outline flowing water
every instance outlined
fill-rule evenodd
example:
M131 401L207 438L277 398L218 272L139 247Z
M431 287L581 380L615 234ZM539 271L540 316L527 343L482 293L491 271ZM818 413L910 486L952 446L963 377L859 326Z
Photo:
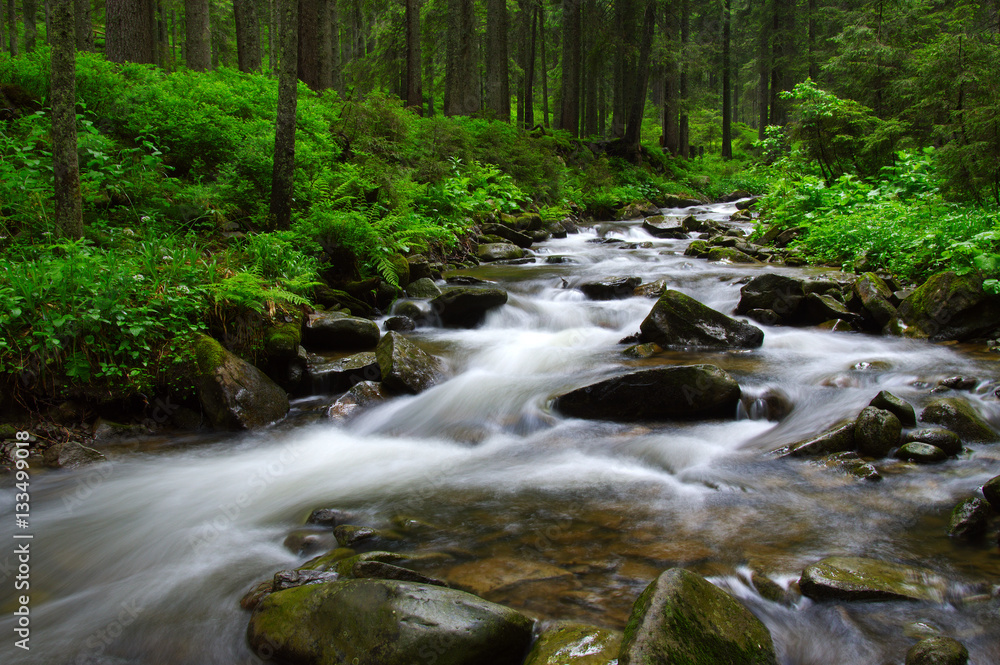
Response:
M983 350L813 329L767 328L762 349L736 352L667 352L642 361L623 357L619 339L636 331L654 302L642 297L603 302L587 301L575 285L618 275L661 280L720 311L730 312L739 298L740 279L767 269L819 275L818 271L724 265L683 257L686 241L652 239L634 223L612 223L535 246L536 264L483 266L466 272L509 289L510 301L475 330L420 329L412 338L447 359L453 378L417 396L399 397L344 426L321 418L321 398L300 400L287 422L266 431L240 435L191 436L108 450L111 463L72 471L35 473L31 487L31 652L14 649L12 517L2 519L0 658L4 663L226 664L259 662L245 644L246 614L238 600L252 585L334 546L330 533L301 527L312 509L329 506L350 512L356 523L404 531L401 551L418 554L420 570L542 619L571 619L621 629L637 594L662 570L680 565L705 575L746 603L770 627L783 665L902 663L907 647L930 630L965 642L976 665L1000 663L1000 605L994 592L1000 576L997 547L956 545L945 535L949 508L1000 471L1000 446L974 446L958 458L929 468L883 461L881 483L864 482L808 460L773 457L765 453L855 414L884 388L922 407L939 378L966 374L983 379L969 398L994 425L1000 425L1000 406L993 396L996 360ZM641 425L567 419L549 409L552 396L631 367L698 362L717 364L738 378L746 396L738 418L728 422ZM941 602L850 603L764 600L747 580L753 570L789 587L806 565L829 555L861 555L932 568L950 581ZM767 421L762 395L781 391L795 406L781 422ZM700 208L700 217L728 220L731 204ZM314 538L313 550L284 545L288 535ZM14 504L13 488L0 489L3 510Z

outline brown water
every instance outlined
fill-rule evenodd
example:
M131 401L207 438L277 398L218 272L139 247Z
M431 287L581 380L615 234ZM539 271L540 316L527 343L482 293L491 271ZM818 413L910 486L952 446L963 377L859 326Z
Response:
M542 244L535 265L480 267L467 273L500 282L512 295L478 330L420 330L413 339L447 358L455 377L419 396L396 399L344 427L315 416L332 398L301 400L288 422L266 432L152 441L115 450L110 465L37 476L32 485L32 651L13 648L9 577L3 584L0 655L4 663L225 664L258 662L244 644L248 615L237 607L240 596L254 583L309 559L315 552L293 553L281 544L316 507L335 507L353 512L363 524L394 529L417 520L423 525L406 531L401 551L419 554L419 569L543 619L573 619L621 629L637 593L663 569L680 565L702 573L744 601L771 629L783 665L900 663L917 636L933 630L963 640L977 665L1000 663L1000 601L990 595L1000 581L998 548L962 546L947 539L946 522L950 507L1000 471L1000 446L975 446L958 458L930 468L884 461L880 483L865 483L807 460L774 458L766 451L816 433L843 417L853 416L884 388L922 407L938 379L959 374L983 379L970 398L987 419L1000 426L1000 405L992 398L997 370L995 357L978 349L806 329L766 328L764 348L750 352L670 353L640 361L623 358L619 338L636 331L652 300L587 301L574 286L586 280L629 275L659 279L724 312L739 300L739 279L774 267L725 266L682 257L685 242L652 240L634 224L618 223ZM548 407L552 396L631 366L709 362L730 370L750 397L738 421L636 426L565 419ZM750 571L767 574L787 588L808 564L830 555L860 555L933 568L951 582L941 603L816 603L799 597L784 605L762 599L748 582ZM796 406L780 424L760 418L762 405L751 398L779 388ZM589 243L599 233L653 247L632 249ZM709 206L700 215L727 220L732 206ZM545 264L551 254L569 256L573 263ZM0 538L11 543L10 519L4 519ZM12 490L4 490L1 505L13 506Z

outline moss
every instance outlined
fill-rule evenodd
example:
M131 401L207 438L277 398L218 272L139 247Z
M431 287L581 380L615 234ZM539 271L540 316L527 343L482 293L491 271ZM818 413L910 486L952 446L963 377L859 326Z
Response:
M265 352L269 358L290 358L295 356L302 339L302 333L301 322L293 322L289 323L280 323L270 328L265 335L264 346Z
M191 349L194 355L197 367L198 373L203 375L211 373L225 362L226 356L226 351L218 341L206 335L200 335L192 344Z

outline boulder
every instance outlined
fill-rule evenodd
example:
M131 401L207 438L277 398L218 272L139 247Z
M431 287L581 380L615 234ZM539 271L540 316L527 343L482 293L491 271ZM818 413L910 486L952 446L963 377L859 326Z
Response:
M985 483L982 488L983 494L992 507L994 511L1000 512L1000 476L996 476Z
M432 298L441 295L442 291L431 278L424 277L410 283L405 289L406 295L411 298L424 299Z
M947 586L945 581L932 571L926 569L901 565L872 559L856 557L828 557L806 568L798 583L803 595L816 600L875 601L910 600L940 601Z
M692 256L698 258L702 258L706 257L710 249L710 248L707 242L703 240L693 240L687 247L684 252L684 256Z
M820 460L824 467L836 469L859 480L874 482L880 481L883 477L872 464L865 462L855 451L847 451L830 455Z
M495 235L512 244L523 249L529 248L533 243L532 237L506 225L500 224L490 224L483 227L484 233Z
M620 209L617 214L617 219L626 220L637 219L641 217L648 217L655 216L660 214L660 209L655 205L648 201L638 201L629 204Z
M579 288L589 299L601 301L627 298L633 296L633 292L641 283L641 279L637 277L620 277L606 279L594 282L588 282L580 284Z
M803 315L804 321L810 325L818 325L831 320L842 320L850 322L855 325L859 325L863 322L860 316L852 312L842 303L831 296L814 293L808 293L799 311Z
M885 457L895 447L899 445L902 427L898 418L892 413L888 411L869 406L862 410L856 421L854 436L857 449L862 455L878 458Z
M932 445L942 450L948 455L952 456L957 455L962 451L962 444L960 438L955 433L945 429L933 428L923 428L921 429L911 430L903 435L902 443L918 442Z
M804 283L800 280L777 273L765 273L754 278L740 289L741 298L735 310L737 314L745 314L756 309L773 311L777 318L776 323L790 324L795 321L798 308L805 297Z
M351 568L350 577L357 579L378 579L395 580L444 587L450 587L446 582L426 576L412 570L380 561L368 560L360 560L355 562Z
M694 215L689 215L681 220L680 226L683 231L687 233L698 232L709 232L718 230L718 225L708 220L696 218Z
M497 288L463 287L450 287L439 296L431 300L430 304L444 326L468 328L474 327L484 320L489 310L507 303L508 297L507 291Z
M969 661L969 654L964 645L952 638L941 636L936 636L923 639L912 646L908 651L906 656L905 665L967 665Z
M870 321L873 327L880 330L889 322L896 313L896 308L892 305L893 295L892 291L879 276L870 272L861 275L854 283L852 287L852 294L858 301L866 321Z
M909 442L903 444L898 450L895 455L896 458L921 464L928 464L937 463L946 460L948 456L946 452L934 445L921 442Z
M916 425L916 417L914 409L909 403L887 391L880 391L868 406L870 406L891 412L896 416L904 427L912 427Z
M690 236L680 226L666 227L662 227L655 224L649 220L645 220L642 225L643 230L647 231L651 235L657 238L666 239L686 239Z
M418 254L406 258L409 265L409 274L411 283L424 278L434 279L434 271L431 266L429 260L423 255Z
M416 321L411 317L403 315L397 315L388 318L385 320L384 325L385 330L390 331L404 332L411 331L416 329ZM419 313L422 317L422 312Z
M710 261L715 261L739 264L760 264L761 262L749 255L735 248L723 247L714 247L708 251L705 257Z
M220 429L241 430L264 426L282 418L286 415L290 407L286 393L262 372L225 349L213 338L201 335L192 345L195 361L193 368L194 380L203 410L212 425Z
M985 292L982 287L982 280L973 274L959 276L953 272L943 272L931 277L900 304L895 315L885 327L886 334L935 340L968 340L989 334L1000 325L1000 297Z
M313 393L335 393L345 391L355 384L365 381L377 382L382 378L375 352L362 352L345 357L316 363L310 363L308 370L311 380Z
M343 420L354 416L366 409L382 403L389 399L388 392L381 383L370 381L364 381L354 385L343 395L336 400L329 408L326 413L327 417L334 420Z
M984 420L968 402L960 398L943 398L932 401L924 408L920 415L920 421L940 425L952 431L964 440L974 442L993 442L1000 438L990 425Z
M271 326L264 335L264 352L269 361L289 361L295 359L302 340L302 331L301 320L292 322L284 322Z
M682 569L675 568L662 573L643 592L635 603L625 629L618 665L637 665L679 663L690 665L772 665L778 663L770 633L761 621L735 599L700 576Z
M376 349L376 355L384 386L390 391L400 393L418 393L445 379L445 371L442 362L435 357L428 354L397 332L389 332L382 339Z
M656 281L638 285L633 291L633 295L655 299L658 299L666 289L667 283L665 279L660 279Z
M504 260L519 259L525 256L524 250L511 243L488 243L479 246L477 250L477 256L480 261L489 262Z
M305 346L313 351L327 351L369 349L373 348L378 344L380 332L377 324L370 320L346 315L338 312L317 312L309 317L306 324L304 339Z
M46 449L43 455L43 461L47 467L60 468L73 469L88 465L107 461L105 455L99 451L77 442L70 441L62 443L58 443Z
M603 628L569 622L557 622L543 630L538 636L526 660L524 665L610 665L616 661L622 639L622 633Z
M728 374L714 365L692 365L653 368L604 380L559 396L554 403L555 409L571 417L625 421L650 420L673 420L735 417L740 395L739 384Z
M715 348L756 348L762 346L764 334L760 329L747 323L733 319L704 305L691 297L674 290L666 290L654 306L640 327L642 341L652 341L664 347L673 346Z
M356 315L365 316L375 316L375 310L372 306L345 291L331 288L322 284L314 288L314 294L316 303L328 308L342 308L351 312Z
M818 456L850 451L855 448L855 421L845 421L835 425L818 436L793 444L787 448L787 454L797 457Z
M985 536L991 511L990 503L977 497L970 497L957 504L950 514L949 525L949 536L953 538L972 541L981 540Z
M271 654L276 660L304 665L413 665L417 656L431 660L437 665L521 665L531 640L532 621L516 611L459 591L428 585L390 580L352 579L322 584L302 586L274 593L266 597L255 609L248 628L248 639L255 652Z

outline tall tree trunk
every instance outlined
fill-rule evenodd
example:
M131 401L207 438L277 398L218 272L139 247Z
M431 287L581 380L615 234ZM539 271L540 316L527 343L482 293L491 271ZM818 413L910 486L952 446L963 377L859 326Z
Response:
M599 31L598 9L595 0L586 0L583 21L584 26L583 33L586 43L583 49L585 67L581 77L583 105L583 135L594 136L598 133L598 102L597 87L600 80L602 59L603 55L598 47L596 36Z
M572 136L579 136L580 63L581 59L581 0L562 0L563 16L562 79L562 86L560 120L560 128L569 131Z
M22 0L22 17L24 28L25 52L29 53L34 51L37 34L37 30L36 26L37 20L37 4L36 0Z
M665 73L664 104L662 120L663 148L672 155L677 157L680 153L679 117L680 99L680 75L678 45L679 29L679 14L672 3L667 3L665 21L668 45L667 60L665 64Z
M267 0L269 9L268 16L268 41L269 53L268 58L269 68L271 76L277 76L278 70L278 53L280 49L278 42L278 31L279 11L276 5L276 0Z
M405 11L406 33L406 98L407 106L417 113L422 115L423 109L422 76L421 65L420 0L406 0Z
M485 41L485 63L486 67L485 96L485 108L493 117L504 122L510 122L510 98L508 52L508 12L505 0L487 0L487 11Z
M212 56L209 5L208 0L185 0L186 44L186 56L188 68L195 71L208 71L211 67Z
M542 89L543 119L543 124L545 128L550 128L549 111L548 74L548 69L546 56L545 35L545 10L544 5L540 1L539 6L539 32L541 45L540 60Z
M6 44L5 37L7 33L6 28L6 12L7 10L6 5L0 0L0 50L6 49Z
M633 89L629 95L630 103L623 142L627 153L637 162L641 159L641 131L647 92L649 72L649 61L655 22L656 0L647 0L643 18L641 38L635 75L632 77Z
M152 12L152 0L107 0L105 16L106 29L105 50L107 59L113 62L132 62L153 64L155 60L154 53L155 38L154 27L151 20Z
M331 31L331 71L332 69L331 87L339 94L343 97L344 91L344 84L342 72L341 37L341 24L338 4L338 0L329 0L329 8Z
M333 87L333 31L337 29L333 23L330 8L331 0L316 0L316 11L318 70L318 79L319 85L318 89L325 90Z
M688 48L690 25L690 0L681 0L680 35L681 56L679 85L680 105L679 127L678 129L680 149L680 155L685 158L690 158L689 123L688 111L689 95L689 81Z
M322 89L320 77L319 13L319 0L298 0L298 78L305 83L313 90L318 90Z
M538 15L540 8L537 3L532 3L530 11L530 35L524 73L523 94L524 101L523 126L529 129L534 126L534 95L535 73L536 46Z
M75 53L76 31L73 9L74 0L55 0L52 31L51 74L52 137L55 207L55 224L62 236L77 239L83 236L82 209L77 146L75 76Z
M761 14L761 29L759 34L758 59L758 140L764 140L766 133L766 129L769 119L769 104L770 98L769 87L771 22L765 7Z
M819 73L816 51L816 19L817 9L816 0L808 0L808 76L815 81L818 79Z
M722 143L721 154L723 158L727 160L732 158L732 141L731 137L732 123L732 116L731 51L731 0L723 0L723 35L722 88Z
M241 72L259 72L261 68L261 55L260 32L256 8L254 0L233 0L233 4L237 46L238 66Z
M295 148L295 133L297 102L298 42L298 0L277 0L277 6L281 12L279 90L276 123L275 148L270 205L270 214L274 228L284 229L290 227L291 208L294 180Z
M435 113L434 96L434 78L435 74L434 59L436 42L432 42L427 54L423 59L424 69L424 78L428 84L423 88L427 98L427 117L433 117Z
M16 23L15 0L7 0L7 10L9 30L9 51L12 56L16 56L18 53L18 45Z
M95 47L94 36L92 27L91 8L91 0L75 0L74 4L75 26L75 37L76 49L79 51L94 51Z
M476 65L474 0L449 0L449 14L445 87L444 113L449 116L460 115L470 115L480 110L480 92L479 77Z

